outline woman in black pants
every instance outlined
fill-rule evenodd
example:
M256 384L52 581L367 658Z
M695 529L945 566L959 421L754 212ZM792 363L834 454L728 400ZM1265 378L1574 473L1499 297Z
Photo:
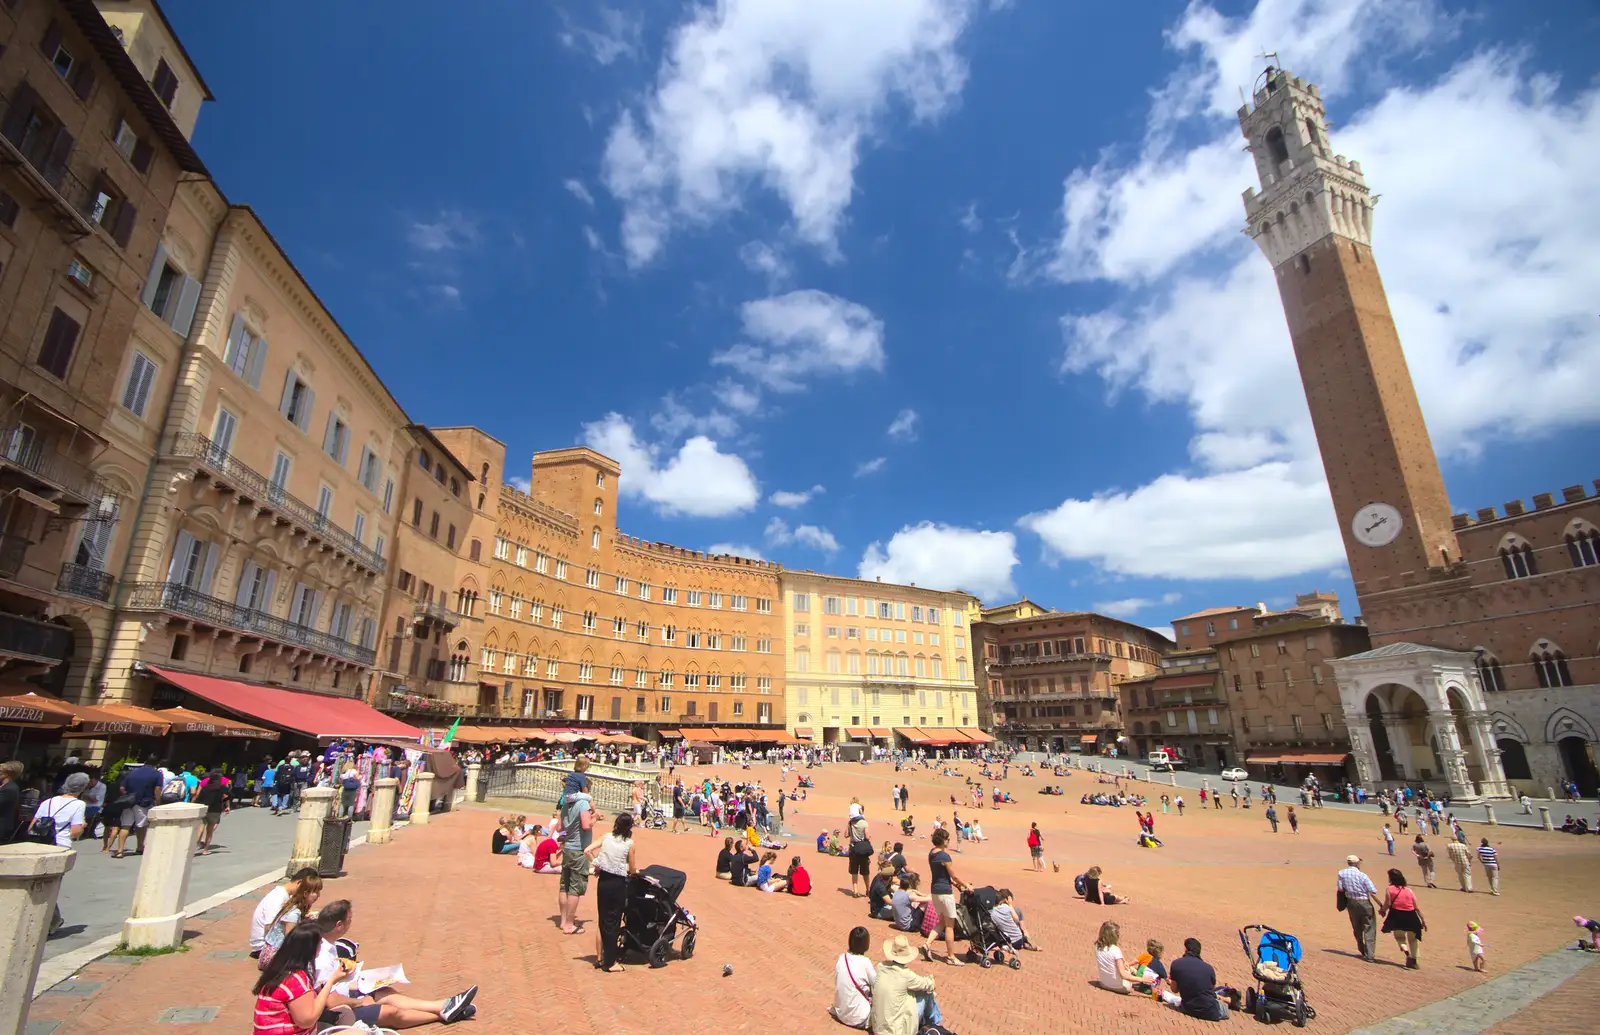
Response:
M634 818L630 813L624 812L617 815L612 831L586 849L598 878L597 895L598 925L597 966L609 973L623 970L619 961L621 920L626 898L628 877L638 870L632 837Z

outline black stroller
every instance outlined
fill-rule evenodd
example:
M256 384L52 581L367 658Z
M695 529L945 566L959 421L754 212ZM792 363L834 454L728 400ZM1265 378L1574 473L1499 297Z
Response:
M694 916L677 903L687 879L684 872L659 865L651 865L629 877L621 928L622 947L644 953L653 968L665 965L680 925L686 928L678 953L680 959L687 960L693 956L697 927Z
M996 891L992 886L973 889L963 892L958 902L956 924L956 936L969 942L968 957L985 969L1002 963L1019 970L1021 963L1017 949L1011 945L991 916L991 911L999 903Z
M1297 938L1260 924L1245 926L1240 931L1241 942L1251 963L1256 984L1246 989L1244 1005L1246 1012L1252 1013L1260 1023L1267 1023L1289 1019L1296 1026L1303 1027L1308 1019L1315 1017L1316 1012L1306 1001L1297 965L1303 954ZM1251 932L1258 932L1258 941L1253 950L1250 939Z

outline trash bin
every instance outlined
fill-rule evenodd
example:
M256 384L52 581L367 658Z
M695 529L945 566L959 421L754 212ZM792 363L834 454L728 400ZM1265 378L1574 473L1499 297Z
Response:
M352 821L347 818L330 818L324 821L317 868L319 876L328 878L337 877L343 874L343 861L348 851L351 834Z

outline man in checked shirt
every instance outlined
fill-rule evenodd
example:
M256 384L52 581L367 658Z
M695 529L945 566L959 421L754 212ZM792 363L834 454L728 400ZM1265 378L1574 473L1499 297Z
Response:
M1338 871L1336 878L1337 889L1345 895L1346 909L1360 955L1367 962L1375 961L1376 924L1375 903L1378 893L1374 884L1359 868L1360 858L1353 854L1346 858L1346 867Z

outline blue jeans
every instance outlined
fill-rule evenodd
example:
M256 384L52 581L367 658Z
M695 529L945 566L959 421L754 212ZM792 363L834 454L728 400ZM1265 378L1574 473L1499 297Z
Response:
M919 1004L920 1011L918 1025L919 1029L926 1026L942 1024L942 1016L933 993L913 993Z

